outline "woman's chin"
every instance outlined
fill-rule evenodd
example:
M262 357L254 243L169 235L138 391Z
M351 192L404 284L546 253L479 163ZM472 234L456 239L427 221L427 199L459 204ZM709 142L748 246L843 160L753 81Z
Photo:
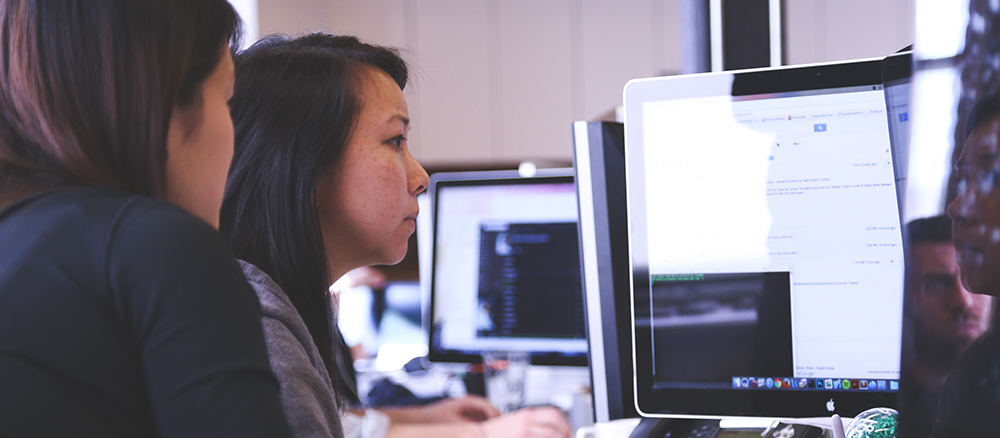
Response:
M405 250L404 252L396 257L392 258L392 260L388 263L385 264L387 265L394 265L398 264L404 260L406 254Z
M390 265L388 266L399 264L405 257L407 253L407 247L408 246L404 245L401 250L396 250L386 254L381 260L375 263L372 263L372 265Z

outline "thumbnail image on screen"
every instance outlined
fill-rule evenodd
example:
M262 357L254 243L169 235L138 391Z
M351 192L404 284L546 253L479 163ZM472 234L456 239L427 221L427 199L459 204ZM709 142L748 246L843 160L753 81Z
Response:
M793 375L790 296L790 274L786 272L763 272L759 273L670 274L653 276L652 283L650 319L637 320L637 324L651 324L654 344L653 369L656 385L660 387L729 389L732 376L789 376Z
M577 240L577 224L573 222L558 223L484 224L481 229L479 271L479 309L484 314L481 325L477 326L477 337L536 337L573 339L585 337L580 280L579 255ZM552 303L558 303L566 311L552 312ZM566 297L581 296L567 303Z

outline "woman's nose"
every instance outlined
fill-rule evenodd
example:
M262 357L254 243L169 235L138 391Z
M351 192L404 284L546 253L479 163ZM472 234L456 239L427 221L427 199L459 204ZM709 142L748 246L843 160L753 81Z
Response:
M414 157L408 154L410 182L409 185L411 194L415 196L426 190L429 184L429 177L426 171Z
M947 213L954 222L968 222L976 217L974 197L976 196L970 188L966 187L959 192L955 198L949 205L947 209Z

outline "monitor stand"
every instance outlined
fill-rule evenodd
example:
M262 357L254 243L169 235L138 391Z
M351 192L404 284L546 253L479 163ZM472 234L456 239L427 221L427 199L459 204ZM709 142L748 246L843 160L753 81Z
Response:
M708 438L714 435L714 431L718 429L719 425L719 420L706 419L684 419L662 418L643 418L630 435L629 438L663 438L667 437L674 438L704 437Z

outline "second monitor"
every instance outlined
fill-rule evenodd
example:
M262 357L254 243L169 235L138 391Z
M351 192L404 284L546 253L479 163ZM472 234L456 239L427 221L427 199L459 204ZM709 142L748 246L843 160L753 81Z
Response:
M836 413L848 417L875 406L895 406L899 383L903 285L902 239L881 61L872 60L630 81L625 90L627 170L633 296L637 409L654 416L716 416L805 417Z
M433 235L430 311L429 360L442 362L478 362L483 351L526 351L532 354L532 363L544 365L586 365L587 349L580 274L576 193L571 169L542 171L535 177L521 177L515 172L436 173L431 180Z

